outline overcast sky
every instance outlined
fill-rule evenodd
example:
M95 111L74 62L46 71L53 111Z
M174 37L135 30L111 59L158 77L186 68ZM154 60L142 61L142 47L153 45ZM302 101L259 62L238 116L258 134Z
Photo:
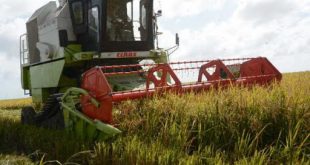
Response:
M310 70L310 0L159 0L154 0L157 9L163 9L163 16L159 19L160 23L160 30L165 33L160 37L160 46L166 48L174 46L174 37L175 33L179 33L181 41L181 46L179 50L171 56L171 60L175 61L180 60L189 60L242 57L252 57L263 56L268 57L273 64L282 72L288 72L305 71ZM20 79L19 54L19 36L25 32L25 22L35 10L50 0L28 0L24 1L18 0L0 0L0 88L0 99L9 98L23 97L23 91L21 90Z

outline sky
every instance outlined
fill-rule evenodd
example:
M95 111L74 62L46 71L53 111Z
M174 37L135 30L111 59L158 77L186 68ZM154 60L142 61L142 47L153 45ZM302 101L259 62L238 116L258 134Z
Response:
M164 33L160 37L160 47L167 48L174 46L175 42L175 33L178 33L180 37L180 47L177 52L171 55L170 60L175 61L209 59L247 57L255 57L262 56L266 57L282 72L287 72L310 71L310 0L154 0L156 10L162 10L163 16L159 18L159 23L160 31ZM34 11L50 0L29 0L25 1L15 0L0 0L0 82L1 86L0 91L0 99L19 98L24 96L21 88L20 81L19 50L19 36L26 32L25 27L25 23Z

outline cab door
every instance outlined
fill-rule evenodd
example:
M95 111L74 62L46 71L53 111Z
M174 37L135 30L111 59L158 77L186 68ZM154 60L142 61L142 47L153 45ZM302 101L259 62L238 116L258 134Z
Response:
M88 14L87 41L85 44L85 48L89 51L100 51L100 46L101 40L100 36L102 27L101 24L102 24L101 19L102 1L103 0L91 0L89 5L88 8Z
M101 42L100 34L102 33L102 17L101 13L102 13L103 0L71 0L67 1L69 2L71 14L74 31L77 37L77 42L82 45L82 51L100 51L100 46L99 46Z

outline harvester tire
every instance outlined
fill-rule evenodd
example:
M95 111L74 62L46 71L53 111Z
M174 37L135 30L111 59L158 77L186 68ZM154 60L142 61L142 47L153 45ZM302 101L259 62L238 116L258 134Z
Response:
M35 125L35 121L36 113L33 108L34 107L28 106L27 107L23 107L21 113L21 123L27 125Z
M53 96L52 94L51 98L51 102L50 105L46 106L43 110L43 111L37 114L36 117L36 124L37 126L49 129L64 129L64 119L63 112L61 108L60 104L57 99L57 96Z
M63 112L60 108L60 104L58 103L57 102L49 111L51 112L47 113L46 113L39 117L43 118L45 119L40 121L42 122L38 123L41 127L49 129L64 129L64 119Z

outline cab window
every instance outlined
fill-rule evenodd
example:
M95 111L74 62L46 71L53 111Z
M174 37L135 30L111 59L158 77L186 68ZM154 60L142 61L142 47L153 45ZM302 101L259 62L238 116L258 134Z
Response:
M89 14L88 21L89 29L93 31L94 32L98 33L99 31L99 12L98 7L94 7L91 9L89 9L89 13L88 16Z
M84 21L83 16L83 3L80 1L76 1L78 2L74 2L72 3L72 7L74 22L76 25L83 24Z
M97 50L98 49L99 41L100 41L99 34L100 30L99 15L99 8L98 6L94 6L88 10L88 33L89 41L88 41L91 46L93 50Z

